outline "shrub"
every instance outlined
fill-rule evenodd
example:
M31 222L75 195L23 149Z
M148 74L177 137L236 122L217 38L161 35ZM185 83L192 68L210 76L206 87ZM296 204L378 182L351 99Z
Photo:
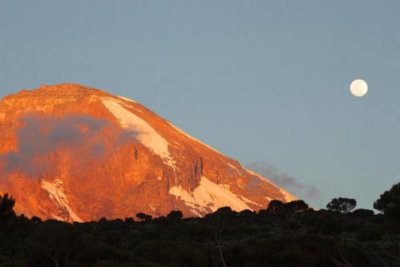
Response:
M396 218L400 218L400 183L393 185L391 189L388 191L386 191L382 194L381 194L379 199L378 200L374 202L374 208L378 210L383 212L385 216Z
M337 212L346 213L350 212L351 211L356 207L357 203L355 199L346 198L338 197L340 198L335 198L330 201L326 206L328 210Z

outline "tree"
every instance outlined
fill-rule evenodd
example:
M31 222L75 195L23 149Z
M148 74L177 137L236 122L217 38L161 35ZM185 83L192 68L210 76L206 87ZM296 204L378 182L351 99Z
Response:
M356 207L357 203L355 199L346 198L338 197L340 198L335 198L330 201L327 205L327 209L331 211L335 211L343 213L347 213L351 211Z
M152 218L152 216L141 212L141 213L136 214L136 217L143 221L150 221Z
M10 198L7 193L2 196L0 194L0 221L15 217L15 213L13 209L15 204L15 199L11 197Z
M296 200L286 203L281 202L283 201L276 200L272 200L269 204L266 212L277 215L282 215L287 216L285 215L299 214L308 210L309 209L309 205L302 200Z
M181 211L177 210L175 210L171 211L167 216L167 219L175 221L178 221L182 219L183 215Z
M364 218L368 218L374 216L374 212L372 210L364 209L357 209L353 211L352 214L353 217Z
M291 213L301 213L306 211L309 210L309 206L305 201L301 200L295 200L284 204L284 206L287 211Z
M79 251L78 246L81 245L79 239L79 230L73 225L62 222L49 220L37 225L30 234L27 241L30 249L29 253L34 266L53 266L57 267L66 266L71 266L74 258Z
M230 207L221 207L210 216L212 222L210 226L210 230L214 244L218 251L218 253L221 263L222 266L225 267L227 266L223 250L223 234L225 227L226 223L228 222L230 218L237 215L237 213L233 211Z
M386 191L382 194L381 194L379 199L374 202L374 208L384 213L385 216L396 218L400 218L400 183L393 185L391 189L388 191Z
M277 200L273 200L271 201L270 202L268 206L267 211L267 212L275 214L279 212L283 206L284 205L282 201Z

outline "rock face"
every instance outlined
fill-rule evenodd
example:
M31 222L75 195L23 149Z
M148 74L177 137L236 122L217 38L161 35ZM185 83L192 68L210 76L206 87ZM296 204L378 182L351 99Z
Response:
M166 215L172 210L181 210L185 216L201 216L226 205L237 211L246 209L255 210L264 209L272 198L290 202L294 197L265 178L242 167L239 162L227 157L177 128L169 122L133 100L122 97L114 96L103 91L74 84L62 84L51 86L44 86L35 90L24 90L16 94L7 96L0 101L0 193L9 193L17 199L16 211L26 215L70 221L88 221L97 220L102 217L111 218L132 217L140 211L155 216Z

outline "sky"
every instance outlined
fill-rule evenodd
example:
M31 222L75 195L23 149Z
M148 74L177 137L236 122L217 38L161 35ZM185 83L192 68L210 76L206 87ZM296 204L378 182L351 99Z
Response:
M351 197L357 199L360 208L370 208L379 195L400 181L400 30L400 1L394 0L280 1L209 1L75 0L64 1L44 0L28 1L14 0L0 2L0 97L24 89L32 89L44 84L71 82L84 84L135 99L192 135L245 165L260 162L296 180L300 184L318 189L318 194L311 197L299 195L315 207L323 207L334 197ZM357 98L349 95L350 82L359 77L369 83L369 92L364 98Z

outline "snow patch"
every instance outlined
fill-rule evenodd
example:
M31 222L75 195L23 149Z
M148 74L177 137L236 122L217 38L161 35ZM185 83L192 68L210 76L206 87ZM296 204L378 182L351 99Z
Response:
M40 181L41 185L41 187L49 193L49 197L56 205L58 207L65 210L68 213L69 217L67 221L76 222L84 222L79 217L72 209L69 202L68 198L66 195L63 181L59 179L56 179L52 182L50 182L43 180ZM55 215L52 216L56 219L60 219L62 217Z
M168 149L169 143L153 128L144 120L132 112L126 109L119 103L113 99L109 98L103 98L102 102L107 109L118 119L122 127L127 130L133 132L137 134L136 138L144 145L153 151L157 155L161 157L168 165L175 169L175 164L177 163L173 159Z
M241 197L231 192L226 185L220 185L215 183L203 176L202 175L199 186L195 188L193 192L189 192L184 189L180 186L175 186L170 188L169 193L184 201L186 206L190 207L192 211L197 211L193 213L198 215L207 213L210 210L214 212L219 208L229 206L235 211L239 211L247 209L252 210Z
M138 102L134 100L127 97L119 96L117 96L121 99L129 102L136 103Z

